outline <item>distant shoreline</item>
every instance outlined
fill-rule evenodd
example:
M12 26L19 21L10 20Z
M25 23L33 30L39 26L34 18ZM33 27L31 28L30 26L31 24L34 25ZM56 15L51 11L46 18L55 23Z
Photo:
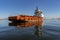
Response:
M0 19L1 20L9 20L7 19Z

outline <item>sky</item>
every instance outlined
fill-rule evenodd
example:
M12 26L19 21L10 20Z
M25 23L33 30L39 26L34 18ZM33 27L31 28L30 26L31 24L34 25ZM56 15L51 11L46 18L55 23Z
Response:
M34 12L36 8L37 5L39 9L43 12L44 16L44 17L51 18L49 17L54 18L59 18L60 16L60 0L0 0L0 18L8 18L9 16L20 15L22 14L27 15L34 15Z

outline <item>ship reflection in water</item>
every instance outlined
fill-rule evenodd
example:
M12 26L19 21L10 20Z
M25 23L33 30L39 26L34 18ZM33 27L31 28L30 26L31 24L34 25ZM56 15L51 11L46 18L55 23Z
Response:
M25 27L25 28L33 26L42 26L42 22L38 22L40 21L36 22L24 22L14 23L16 22L9 23L9 26L14 26L18 28L19 27Z
M44 22L38 22L40 21L36 22L25 22L13 23L15 22L9 23L10 28L12 26L13 26L17 28L27 28L35 26L34 27L35 31L34 29L34 35L37 37L41 37L42 33L41 29L42 31L42 23ZM31 31L32 31L32 30L31 29Z
M15 23L10 23L6 20L2 21L0 21L0 40L60 40L60 20L44 20L44 22L25 22ZM44 23L43 27L42 25Z

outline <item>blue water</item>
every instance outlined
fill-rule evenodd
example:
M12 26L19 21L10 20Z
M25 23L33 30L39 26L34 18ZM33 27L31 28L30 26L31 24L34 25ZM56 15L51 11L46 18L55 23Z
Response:
M35 27L37 26L32 26L25 28L27 27L24 27L20 28L22 27L17 28L16 26L9 26L9 21L7 20L0 20L0 40L60 40L60 20L44 20L43 24L44 25L40 26Z

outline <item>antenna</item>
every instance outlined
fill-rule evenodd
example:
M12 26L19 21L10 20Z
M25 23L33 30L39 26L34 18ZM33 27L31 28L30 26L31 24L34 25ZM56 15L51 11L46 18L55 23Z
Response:
M38 6L36 6L36 10L38 10Z

